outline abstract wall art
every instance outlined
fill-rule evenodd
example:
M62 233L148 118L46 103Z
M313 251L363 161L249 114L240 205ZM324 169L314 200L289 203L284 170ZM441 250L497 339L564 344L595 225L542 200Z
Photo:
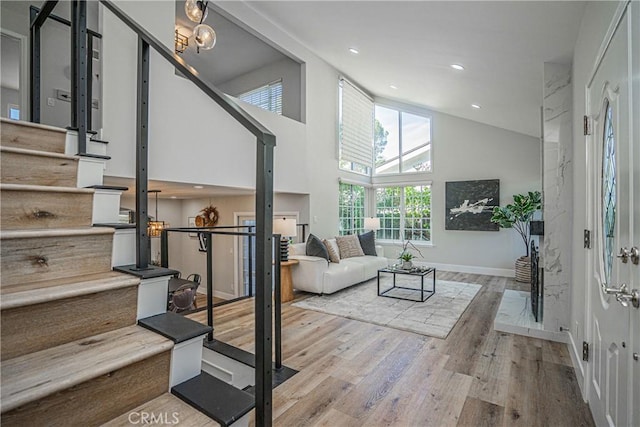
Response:
M445 230L451 230L484 231L499 231L498 225L490 221L494 207L499 206L500 184L498 179L484 180L460 181L446 182L445 196L446 200L445 207Z

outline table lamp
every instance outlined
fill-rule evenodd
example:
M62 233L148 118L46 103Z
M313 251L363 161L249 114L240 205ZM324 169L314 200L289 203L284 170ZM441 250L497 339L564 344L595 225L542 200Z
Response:
M364 218L364 229L367 230L376 231L380 229L380 218L369 217L365 217L367 218Z
M288 256L289 238L297 236L297 221L294 219L281 218L273 219L273 234L280 234L281 236L280 245L281 261L288 261Z

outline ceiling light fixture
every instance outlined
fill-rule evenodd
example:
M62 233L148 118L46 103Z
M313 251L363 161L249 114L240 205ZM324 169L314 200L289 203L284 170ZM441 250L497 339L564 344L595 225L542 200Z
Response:
M215 46L217 38L216 33L212 27L202 23L208 17L208 1L194 0L185 0L185 12L188 18L192 21L198 23L193 30L193 37L195 42L197 53L200 53L200 49L205 50L210 50ZM179 36L184 37L176 31L176 42L175 53L183 53L188 43L179 42Z
M194 185L193 187L196 189L202 189L205 188L201 185Z
M163 229L169 226L169 224L163 221L158 221L158 194L162 190L148 190L148 193L155 193L155 216L153 219L148 221L148 235L151 237L160 237L161 233L162 233Z
M359 50L355 48L351 47L350 49L349 47L349 51L354 54L359 54Z
M471 108L472 107L475 109L480 109L481 107L480 105L476 104L471 104Z
M396 86L392 84L392 85L389 86L390 88L395 90L398 89L397 86Z
M456 70L463 71L465 69L462 65L458 64L451 64L450 67Z

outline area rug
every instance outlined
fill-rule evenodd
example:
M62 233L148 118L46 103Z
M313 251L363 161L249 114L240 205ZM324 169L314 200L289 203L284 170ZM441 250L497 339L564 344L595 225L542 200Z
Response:
M318 295L293 303L293 306L371 323L439 338L446 338L479 290L482 285L438 280L436 282L436 293L424 302L417 302L385 297L377 295L377 278L329 295ZM420 285L419 278L397 275L397 285L414 288ZM415 299L419 299L419 291L394 290L393 292L403 292ZM391 287L391 276L381 279L383 290ZM432 289L432 277L425 277L425 289ZM395 293L396 297L402 295Z

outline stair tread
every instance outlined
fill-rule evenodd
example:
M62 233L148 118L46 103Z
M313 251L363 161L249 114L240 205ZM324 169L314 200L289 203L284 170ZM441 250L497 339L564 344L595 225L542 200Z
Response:
M0 118L0 122L9 124L13 124L21 126L53 131L67 134L67 129L57 127L43 124L19 120L15 120L4 118Z
M206 373L203 372L197 376L173 387L172 393L202 412L222 425L227 426L241 418L255 407L255 400L252 395Z
M164 417L164 422L157 423L167 425L172 423L184 427L213 427L221 425L198 410L169 393L165 393L141 405L102 425L102 427L127 427L131 426L133 422L139 421L139 414L143 413L152 414L156 417ZM132 413L134 418L130 418Z
M68 298L132 286L140 283L139 278L121 273L115 272L93 274L29 283L3 286L0 290L2 297L0 301L0 309L3 310Z
M78 227L74 228L40 229L18 230L6 230L0 231L0 240L27 238L66 237L71 236L114 234L115 230L111 228L100 227Z
M139 325L155 332L171 340L177 344L198 337L202 336L212 331L212 327L208 326L172 312L167 312L139 320Z
M134 325L36 352L4 361L1 366L2 386L2 399L0 403L0 409L3 413L28 403L69 388L160 353L170 350L173 346L172 341L138 326Z
M73 155L69 155L38 150L33 150L29 149L12 147L2 146L0 149L1 152L13 153L29 155L35 156L48 157L69 160L73 160L78 161L80 157Z
M14 184L0 183L0 190L5 191L29 191L52 192L77 193L78 194L93 194L95 193L94 189L86 188L75 188L71 187L51 186L35 185L27 184Z

